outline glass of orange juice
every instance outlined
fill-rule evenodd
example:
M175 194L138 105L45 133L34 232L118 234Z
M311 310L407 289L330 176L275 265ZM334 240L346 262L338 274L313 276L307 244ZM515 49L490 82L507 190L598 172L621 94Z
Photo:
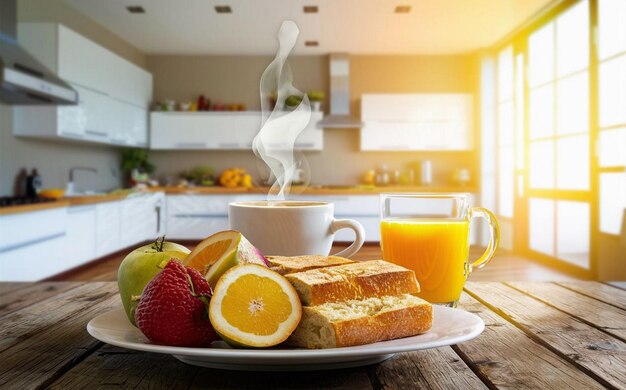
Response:
M397 194L381 194L381 245L384 259L414 271L421 290L418 296L432 303L455 307L459 299L465 282L472 270L482 268L493 258L499 242L499 229L497 221L493 213L486 209L478 207L469 207L469 193L399 193ZM482 217L489 223L490 240L485 252L477 261L469 262L469 244L470 220L475 217Z

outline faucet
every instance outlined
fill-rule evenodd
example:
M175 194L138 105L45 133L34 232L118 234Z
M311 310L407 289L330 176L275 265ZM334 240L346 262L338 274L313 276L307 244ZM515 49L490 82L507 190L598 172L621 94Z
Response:
M75 171L89 171L94 173L98 173L97 169L89 167L71 167L69 171L69 180L67 184L66 192L66 196L68 194L73 194L75 190L74 185L74 175Z

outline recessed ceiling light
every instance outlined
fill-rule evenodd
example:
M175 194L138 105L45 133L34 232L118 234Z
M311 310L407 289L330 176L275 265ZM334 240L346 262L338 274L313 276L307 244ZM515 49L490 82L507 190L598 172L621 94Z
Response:
M317 41L305 41L305 46L308 47L315 47L319 46L319 42Z
M308 6L303 6L303 9L304 13L318 13L318 6L310 5Z
M394 12L397 13L409 13L411 10L411 6L409 5L401 5L396 7Z
M232 13L232 10L230 6L226 5L219 5L214 7L216 12L219 13Z
M145 9L141 6L128 6L126 7L129 12L135 14L141 14L145 13Z

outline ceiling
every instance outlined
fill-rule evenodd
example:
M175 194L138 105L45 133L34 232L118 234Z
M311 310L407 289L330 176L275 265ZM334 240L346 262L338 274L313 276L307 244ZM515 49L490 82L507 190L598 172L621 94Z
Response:
M68 4L101 24L144 52L151 54L213 54L246 55L271 54L277 49L276 34L283 19L291 19L297 23L301 31L299 42L294 50L295 54L325 54L331 52L347 52L353 54L442 54L465 53L492 45L553 0L181 0L65 0ZM146 10L146 14L130 14L125 7L131 5L140 5ZM233 11L229 14L216 14L215 5L229 5ZM397 5L411 5L411 12L403 14L393 13ZM304 14L303 5L318 5L319 12L315 14ZM318 47L306 47L304 41L319 41Z

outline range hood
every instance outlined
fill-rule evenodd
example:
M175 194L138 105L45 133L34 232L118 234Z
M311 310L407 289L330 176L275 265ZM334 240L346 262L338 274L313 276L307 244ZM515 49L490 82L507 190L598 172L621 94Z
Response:
M350 91L349 78L350 68L349 55L344 53L335 53L330 55L329 66L330 64L330 114L315 124L317 128L360 128L364 125L361 120L350 115Z
M0 0L0 103L11 105L47 105L76 104L78 99L77 93L66 83L50 71L25 50L18 46L16 38L17 0Z

